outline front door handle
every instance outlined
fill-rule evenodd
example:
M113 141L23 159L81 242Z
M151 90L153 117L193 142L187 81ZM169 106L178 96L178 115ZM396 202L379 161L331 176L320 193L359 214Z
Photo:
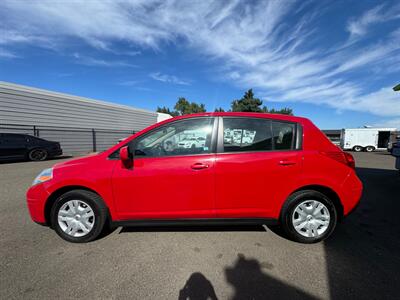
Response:
M286 160L280 160L279 163L279 165L287 166L290 165L295 165L296 163L296 161Z
M209 167L209 165L201 163L196 163L194 164L190 167L194 170L198 170L205 169Z

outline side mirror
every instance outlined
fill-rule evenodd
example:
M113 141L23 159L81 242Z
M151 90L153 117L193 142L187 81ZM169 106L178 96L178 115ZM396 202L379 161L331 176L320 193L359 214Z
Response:
M125 168L131 168L133 165L133 157L129 150L128 146L125 146L120 149L120 159L122 163Z

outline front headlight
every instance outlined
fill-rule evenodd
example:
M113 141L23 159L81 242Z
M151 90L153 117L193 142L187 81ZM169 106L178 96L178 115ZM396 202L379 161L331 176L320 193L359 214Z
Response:
M34 180L32 184L33 185L35 185L49 180L53 178L53 168L47 168L49 169L44 169Z

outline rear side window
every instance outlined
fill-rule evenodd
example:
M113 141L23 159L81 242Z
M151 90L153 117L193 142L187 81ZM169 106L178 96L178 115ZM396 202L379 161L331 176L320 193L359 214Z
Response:
M223 137L223 144L224 152L256 151L265 151L272 150L272 144L271 121L266 119L248 118L224 118L223 121L224 126Z
M280 122L276 121L272 121L272 126L274 145L274 149L277 150L290 150L295 148L295 124L291 123Z
M278 150L294 150L296 147L296 123L278 121L259 118L223 118L223 152L263 151Z

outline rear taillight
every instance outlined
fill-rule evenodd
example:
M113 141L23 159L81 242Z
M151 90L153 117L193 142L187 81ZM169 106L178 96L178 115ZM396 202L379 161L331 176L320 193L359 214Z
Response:
M341 151L331 151L329 152L321 151L320 154L335 160L341 163L345 164L354 169L355 169L355 161L352 155L349 153Z

